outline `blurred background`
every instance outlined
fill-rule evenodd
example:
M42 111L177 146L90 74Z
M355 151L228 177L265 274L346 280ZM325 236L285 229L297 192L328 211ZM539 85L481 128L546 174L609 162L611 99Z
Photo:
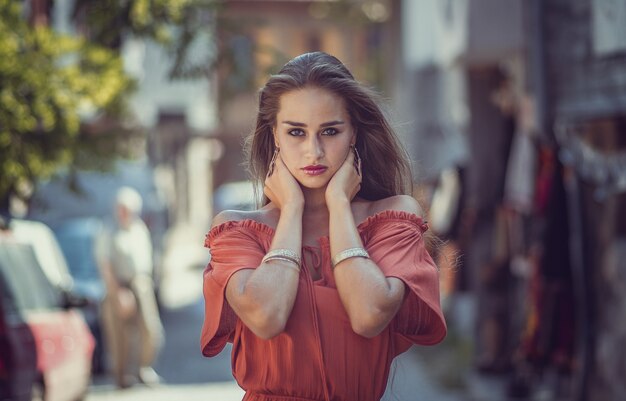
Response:
M385 400L619 400L626 391L626 229L626 0L247 0L0 0L0 288L2 297L0 327L0 399L73 399L102 400L181 399L240 400L243 394L232 378L228 348L215 358L202 358L198 341L203 317L202 271L210 257L202 242L215 214L224 209L253 209L253 193L243 165L242 140L253 129L257 89L289 59L304 52L322 50L340 58L358 79L382 93L388 115L412 160L417 197L428 211L431 230L444 241L433 253L441 267L442 299L450 331L442 346L414 348L396 360ZM155 291L165 330L165 345L154 367L163 380L159 387L138 386L119 391L112 382L107 351L98 325L99 305L105 290L94 259L95 237L111 221L116 190L125 185L136 189L144 199L143 217L153 241ZM66 329L79 325L59 310L89 329L46 340L56 322ZM62 360L83 343L82 362ZM27 389L22 398L10 394L18 387ZM61 381L63 374L85 380Z

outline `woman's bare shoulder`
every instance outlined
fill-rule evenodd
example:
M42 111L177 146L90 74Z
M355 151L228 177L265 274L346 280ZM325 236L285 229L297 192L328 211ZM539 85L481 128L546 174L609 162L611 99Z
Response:
M241 216L241 211L235 210L223 210L213 217L211 227L215 227L227 222L232 221L238 221L243 219L242 214Z
M225 210L220 212L213 218L211 228L227 222L232 221L253 220L267 225L271 227L273 226L272 221L273 214L272 209L264 208L249 211L235 210Z
M397 195L370 202L367 208L367 215L368 217L387 210L403 211L415 214L418 216L423 217L423 210L418 201L413 197L409 195Z

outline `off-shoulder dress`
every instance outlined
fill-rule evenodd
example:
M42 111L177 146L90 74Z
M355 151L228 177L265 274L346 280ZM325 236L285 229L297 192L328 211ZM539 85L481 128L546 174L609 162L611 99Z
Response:
M205 318L201 334L201 349L204 356L213 356L222 351L228 341L232 343L232 372L237 382L246 392L243 401L378 401L384 392L393 358L407 350L413 344L434 345L446 336L446 324L440 307L438 270L425 246L423 233L429 228L420 216L404 211L386 210L369 217L356 227L371 258L387 277L397 277L406 284L406 295L400 310L384 331L374 338L366 338L354 333L337 291L331 268L330 242L328 237L318 238L321 255L317 268L321 268L321 278L314 281L306 267L301 270L296 299L284 332L269 340L260 339L242 323L225 300L225 288L231 275L241 269L255 269L269 249L274 233L271 227L251 219L226 222L212 228L206 236L205 246L210 249L211 259L204 273Z

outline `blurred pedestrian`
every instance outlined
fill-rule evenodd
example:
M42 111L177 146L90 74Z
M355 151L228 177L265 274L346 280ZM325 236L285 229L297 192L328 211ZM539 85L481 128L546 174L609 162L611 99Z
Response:
M101 243L101 269L107 292L103 305L102 318L107 344L111 354L113 372L116 383L120 388L129 387L139 382L149 385L157 384L161 380L152 367L163 342L163 329L158 310L154 289L152 274L153 265L152 256L152 246L148 229L140 217L143 200L136 190L124 186L117 192L115 208L116 225Z
M201 336L202 353L207 356L217 355L229 341L233 343L232 360L233 375L246 392L244 400L266 401L331 400L378 401L384 393L392 360L414 344L431 345L442 341L447 329L440 307L438 270L426 248L425 233L428 228L418 201L409 195L411 179L406 156L371 92L357 82L339 59L318 51L293 58L261 88L256 128L248 142L248 163L256 184L264 187L262 207L252 212L224 211L216 216L205 243L212 255L204 276L205 318Z

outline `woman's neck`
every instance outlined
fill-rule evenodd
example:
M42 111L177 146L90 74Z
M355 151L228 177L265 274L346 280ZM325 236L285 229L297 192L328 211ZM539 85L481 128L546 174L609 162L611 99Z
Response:
M301 187L305 201L304 206L303 218L316 218L322 215L328 215L328 210L325 197L325 189L327 188L312 189Z
M313 189L302 188L305 203L302 217L303 237L303 241L310 241L311 238L319 238L317 237L328 235L329 213L325 198L325 188Z

